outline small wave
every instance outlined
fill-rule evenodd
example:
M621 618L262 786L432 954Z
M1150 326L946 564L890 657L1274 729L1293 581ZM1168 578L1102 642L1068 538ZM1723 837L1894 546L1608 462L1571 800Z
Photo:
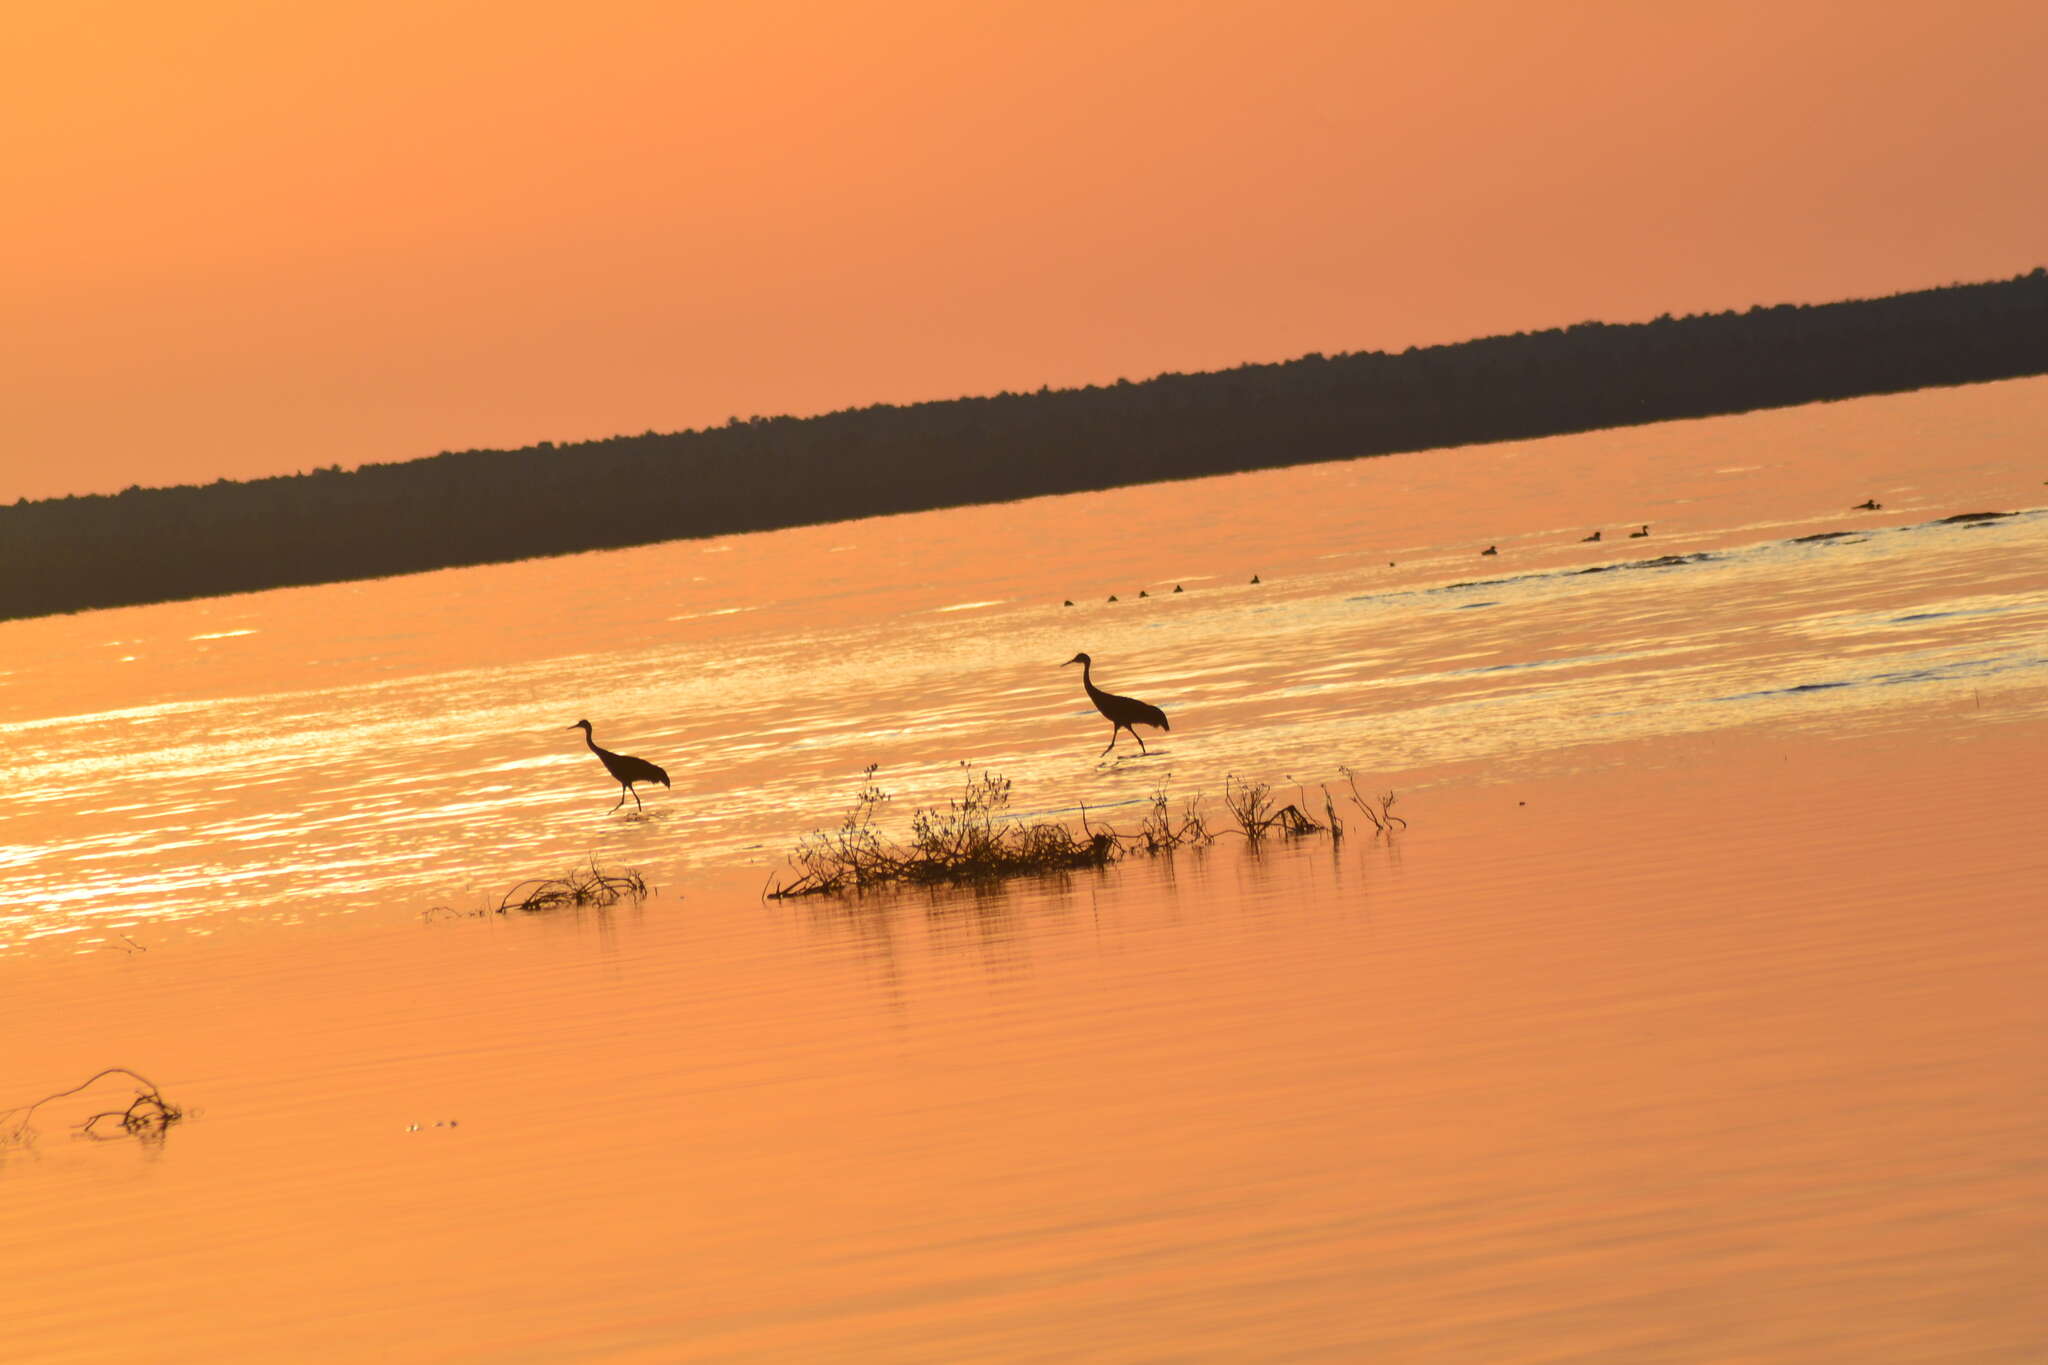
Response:
M934 614L972 610L1006 604L1009 599L999 599L995 600L978 601L949 605L934 609Z
M1719 557L1704 551L1682 555L1663 555L1653 559L1595 566L1575 571L1580 575L1601 573L1622 570L1667 568L1714 560Z
M736 606L695 613L687 613L671 616L665 619L671 622L677 622L733 615L756 609L751 607Z
M254 635L260 632L254 628L245 628L218 632L200 634L188 637L189 641L204 641Z
M1996 606L1925 611L1888 618L1889 624L1906 624L1934 620L1972 618L1997 616L2016 611L2027 611L2039 609L2035 603L2012 603Z
M1955 661L1931 665L1923 668L1881 672L1858 678L1799 684L1789 687L1762 690L1713 698L1712 701L1740 701L1799 695L1864 685L1889 686L1935 682L1950 682L1966 678L1981 678L2010 671L2036 668L2048 661L2034 657L2009 657Z
M1806 683L1784 688L1768 689L1714 698L1715 701L1738 701L1759 699L1769 697L1798 695L1855 686L1853 679L1815 683Z

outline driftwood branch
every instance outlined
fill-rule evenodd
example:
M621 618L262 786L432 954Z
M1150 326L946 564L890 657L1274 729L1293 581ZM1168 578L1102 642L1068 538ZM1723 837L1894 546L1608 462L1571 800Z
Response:
M125 1076L136 1086L136 1094L124 1108L106 1110L92 1114L75 1125L77 1134L97 1140L111 1140L121 1137L159 1136L172 1124L186 1117L183 1108L165 1099L155 1083L131 1069L117 1066L103 1069L77 1085L46 1096L26 1106L0 1112L0 1145L32 1140L34 1115L43 1106L84 1092L108 1077ZM120 1132L102 1131L101 1124L110 1124Z

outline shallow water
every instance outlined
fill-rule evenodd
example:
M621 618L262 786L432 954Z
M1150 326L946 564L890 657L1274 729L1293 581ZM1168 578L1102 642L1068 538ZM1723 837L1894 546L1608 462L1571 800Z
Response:
M2048 523L2032 436L2048 429L2048 381L2028 381L1540 441L1379 459L377 581L0 624L0 721L8 802L0 812L1 933L14 946L53 935L95 944L136 927L460 903L595 851L675 878L705 866L769 864L803 830L835 820L868 763L905 806L940 798L970 763L1006 773L1033 810L1118 809L1157 789L1214 793L1227 773L1322 782L1345 766L1414 788L1448 765L1493 772L1596 740L1702 733L1761 723L1883 728L1901 704L1936 695L2038 716L2048 674ZM1064 659L1092 653L1101 685L1159 703L1175 723L1148 760L1094 766L1105 736ZM638 823L607 817L617 791L568 726L587 716L606 747L655 759L674 777ZM1991 509L2021 516L1945 525L1940 518Z
M2032 1282L2048 1241L2040 772L2048 747L2048 518L2037 511L2048 382L2033 381L390 580L0 625L0 724L10 796L0 815L0 1106L126 1063L200 1111L159 1145L69 1140L56 1113L33 1145L0 1149L0 1297L15 1358L808 1359L2033 1360L2048 1343ZM1021 807L1123 821L1154 787L1215 794L1227 772L1320 783L1345 763L1402 794L1403 836L1239 847L976 891L765 905L756 892L795 834L834 817L870 761L904 807L945 793L965 760L1013 776ZM646 868L659 893L639 908L528 919L452 914L591 853ZM1077 650L1174 718L1150 759L1095 760L1105 738L1063 660ZM587 715L603 743L666 763L676 784L624 814L569 723Z

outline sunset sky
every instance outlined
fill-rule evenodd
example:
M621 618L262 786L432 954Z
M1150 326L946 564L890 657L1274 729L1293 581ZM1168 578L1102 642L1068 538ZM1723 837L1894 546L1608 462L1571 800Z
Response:
M334 3L72 3L9 7L0 42L0 500L409 458L440 450L675 429L744 416L1089 382L1606 319L1860 296L2017 273L2048 262L2048 102L2039 94L2048 5L2003 4L1062 3L853 5L381 0Z

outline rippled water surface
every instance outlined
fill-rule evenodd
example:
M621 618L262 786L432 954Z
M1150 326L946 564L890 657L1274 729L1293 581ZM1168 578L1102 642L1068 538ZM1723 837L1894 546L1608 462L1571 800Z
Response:
M2048 381L2028 381L343 585L0 624L0 1107L129 1064L202 1111L158 1146L42 1138L0 1147L0 1304L30 1359L155 1359L164 1354L451 1359L2034 1359L2048 1344L2030 1283L2048 1244L2040 796L2048 743ZM799 833L835 819L871 763L896 819L958 787L964 763L1012 777L1021 813L1131 824L1150 793L1213 797L1232 773L1312 792L1349 766L1415 822L1400 837L1213 849L1071 877L844 902L762 903L757 894ZM470 914L515 881L586 859L643 868L658 892L638 908L517 920ZM1162 705L1174 729L1114 755L1066 657L1090 651L1103 685ZM675 783L625 807L570 723L586 717L602 743L664 764Z
M1010 774L1026 801L1054 811L1131 802L1157 787L1214 791L1227 772L1324 780L1346 765L1380 775L1501 764L1599 739L1699 733L1762 722L1879 723L1903 701L1940 694L2037 708L2048 671L2048 520L2026 435L2048 426L2048 383L2031 381L1534 442L1405 456L426 575L0 625L7 803L0 811L0 870L12 895L0 926L13 940L229 915L293 918L450 898L595 850L668 868L769 860L803 830L834 817L869 762L906 803L937 797L965 761ZM1163 705L1176 724L1155 759L1100 769L1086 762L1107 738L1063 660L1087 649L1104 684ZM567 726L587 716L606 747L654 758L676 779L639 824L603 818L617 791ZM1988 509L2022 514L1989 522L1941 520Z

